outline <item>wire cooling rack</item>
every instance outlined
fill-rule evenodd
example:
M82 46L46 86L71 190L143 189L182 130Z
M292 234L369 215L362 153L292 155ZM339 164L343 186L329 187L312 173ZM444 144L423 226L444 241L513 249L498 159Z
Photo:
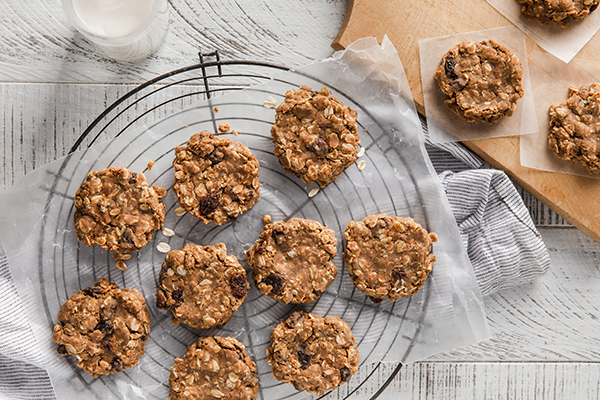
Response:
M67 358L79 383L92 392L103 393L109 390L115 398L129 398L119 391L124 387L156 387L144 394L145 398L163 398L167 389L170 364L164 362L184 355L186 347L204 334L232 335L242 340L258 367L261 390L258 399L292 399L317 398L274 380L266 360L265 349L268 345L268 332L295 309L341 316L352 327L362 354L359 372L338 389L318 398L337 399L378 398L398 373L403 364L397 363L392 368L382 363L392 345L400 341L406 342L404 359L419 339L431 292L429 281L422 290L421 301L417 303L410 299L374 304L352 286L341 259L341 242L336 259L338 277L318 301L301 307L281 304L266 297L253 288L231 322L218 330L198 331L183 325L171 325L170 316L154 307L154 294L162 261L160 252L152 251L146 257L138 255L128 262L128 269L125 273L114 269L114 262L106 252L97 248L89 249L79 243L74 254L67 254L69 246L39 248L43 258L52 260L53 270L40 271L44 307L49 321L53 321L60 305L73 293L72 280L83 289L102 276L115 281L122 287L133 281L139 286L148 303L152 319L152 329L141 368L95 379L74 366L74 360ZM222 115L219 106L232 106L231 101L220 103L217 97L268 81L295 86L305 78L280 66L248 61L222 61L217 52L200 56L200 63L158 77L128 92L97 117L76 141L70 152L89 147L103 139L131 135L131 141L144 143L139 154L148 153L156 162L157 178L149 184L160 184L166 178L172 157L172 147L164 147L160 140L142 142L148 131L139 128L156 125L165 118L177 121L183 110L193 104L204 117L193 122L182 117L180 125L172 125L169 136L211 125L215 133L220 122L244 123L247 129L240 134L261 163L262 198L255 207L280 214L283 218L320 216L334 226L338 239L349 221L339 217L339 202L345 190L340 182L339 197L321 197L322 204L313 206L305 185L292 176L283 172L272 154L254 140L262 140L273 121L249 110L242 121L234 115ZM73 171L90 172L95 164L84 155L81 159L68 159L56 175L48 203L60 204L56 226L45 221L40 242L61 244L74 240L71 226L74 209L68 191L82 182L73 178ZM376 171L395 170L393 148L385 131L357 102L334 91L346 104L358 111L362 144L368 151L372 148L390 159ZM173 223L177 236L170 241L172 248L180 248L187 242L212 243L219 238L226 226L203 226L198 222L181 223L177 220ZM239 242L253 242L259 233L241 218L232 225L234 235L248 236ZM396 336L384 343L372 334L391 327L397 330ZM381 180L381 187L393 203L394 188L388 186L385 177L375 177ZM172 215L178 205L171 193L166 199L168 215ZM166 238L157 233L148 247L155 247ZM347 209L356 206L369 213L369 204L343 204ZM283 93L264 92L265 101L270 95L282 97ZM291 188L291 193L278 193L280 186ZM74 257L78 264L75 273L69 259ZM241 102L233 104L241 110L250 106ZM409 215L424 213L419 210L407 210ZM237 256L245 249L239 246ZM344 176L355 172L346 170ZM268 175L272 181L262 180Z

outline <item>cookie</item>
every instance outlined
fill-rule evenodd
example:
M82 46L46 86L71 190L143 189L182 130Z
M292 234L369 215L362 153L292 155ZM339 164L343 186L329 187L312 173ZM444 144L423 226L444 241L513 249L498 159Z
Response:
M52 340L58 345L57 352L62 356L73 355L77 360L77 366L95 377L117 373L137 365L140 356L144 354L146 341L150 331L150 315L143 296L135 289L121 289L114 283L101 278L95 286L78 291L62 305L58 314L58 322L54 326Z
M197 342L189 346L184 358L176 358L173 366L170 371L169 385L170 389L169 400L212 400L216 399L239 400L247 400L256 399L259 390L256 365L246 353L244 345L233 337L201 337Z
M337 274L337 269L331 260L337 255L337 241L333 231L312 220L295 218L285 221L280 221L266 224L256 242L246 253L246 260L253 270L252 278L258 290L270 297L284 303L306 304L317 299L320 295L333 281ZM270 216L265 220L270 222Z
M558 105L554 105L549 108L550 124L550 131L548 135L548 146L557 157L564 160L569 160L583 164L590 174L600 173L600 84L593 83L589 85L578 88L571 86L568 93L568 100Z
M323 318L301 311L294 311L286 320L278 324L272 331L270 335L271 345L266 349L268 363L273 367L272 372L277 380L292 384L298 390L305 390L309 392L315 392L319 395L336 388L349 380L352 375L356 373L359 360L359 354L354 337L348 325L337 316L327 316Z
M251 208L259 198L259 163L249 149L243 144L204 130L193 135L188 141L186 146L177 146L175 150L175 158L173 162L175 173L174 191L182 208L198 218L204 223L214 222L217 226L233 220Z
M354 285L360 290L370 297L373 302L378 303L386 297L392 301L405 297L411 297L421 289L436 259L432 253L432 243L437 241L437 234L429 233L411 218L392 217L382 214L369 216L359 222L351 221L347 227L344 234L347 241L346 248L344 252L344 261Z
M517 0L522 4L521 9L522 14L528 19L537 21L541 24L556 23L565 28L569 26L572 22L585 18L598 7L599 0L563 0L559 1L553 0Z
M131 258L131 252L136 252L145 246L152 237L152 232L163 227L165 216L165 205L159 200L166 195L166 189L156 186L149 186L143 173L130 172L126 167L117 166L97 171L91 172L77 191L74 200L75 209L74 218L74 226L78 240L89 247L96 244L111 252L117 260L126 260ZM116 264L122 269L126 268L123 262Z
M295 175L308 185L316 181L322 188L337 179L345 169L356 161L360 139L356 125L357 112L347 107L339 100L331 95L327 89L323 88L317 92L312 91L309 86L301 86L299 90L291 90L286 93L285 100L276 108L275 123L271 129L271 133L274 145L274 152L284 170Z
M446 98L445 102L452 112L469 122L493 124L506 117L512 116L516 107L516 103L524 94L522 83L523 67L517 57L508 49L492 40L486 40L477 43L464 41L454 46L443 56L441 65L433 75Z
M167 253L160 272L156 298L156 307L172 311L172 320L174 324L184 323L194 328L201 329L207 329L226 324L246 298L249 288L244 268L240 265L235 255L228 256L226 252L226 246L222 243L212 246L203 246L187 243L182 250L174 250Z

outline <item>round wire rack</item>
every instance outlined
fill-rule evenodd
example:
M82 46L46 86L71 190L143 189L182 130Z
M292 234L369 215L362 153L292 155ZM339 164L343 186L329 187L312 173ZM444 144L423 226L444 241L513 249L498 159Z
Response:
M133 256L126 272L113 269L114 262L106 251L96 248L89 249L77 242L71 228L73 213L72 197L67 195L80 181L74 182L70 171L90 172L96 164L85 154L74 161L69 158L56 176L49 202L62 195L55 226L47 220L41 242L62 243L72 241L78 245L75 250L66 250L69 246L59 246L43 257L52 259L53 270L40 271L44 282L53 282L52 287L42 284L44 306L49 322L53 321L59 307L75 290L86 287L102 276L121 284L138 286L149 304L152 320L152 329L142 367L135 371L123 371L117 384L113 375L93 379L74 366L74 360L69 360L78 381L92 392L103 393L108 390L117 398L129 398L120 392L125 381L133 387L156 387L145 394L147 398L163 398L168 388L169 370L175 357L183 357L186 347L205 334L235 336L243 341L258 368L260 390L259 399L377 399L401 370L402 363L387 364L383 362L391 347L400 340L407 342L405 356L410 352L422 329L430 293L429 283L422 290L424 300L417 304L409 298L390 303L375 304L354 288L339 256L335 258L339 276L318 301L304 306L284 305L261 294L253 287L231 322L216 330L200 331L181 325L172 325L169 315L152 307L161 264L160 253ZM361 207L361 213L368 212L369 205L344 203L345 211L340 211L340 199L344 201L342 182L337 197L324 197L321 204L312 204L313 199L306 197L307 187L294 177L284 172L264 145L272 120L261 116L262 110L234 99L224 103L218 101L219 96L267 82L296 86L305 78L281 66L250 61L222 61L217 52L200 56L200 63L162 75L133 89L111 105L93 121L72 146L71 155L96 143L128 134L141 154L151 154L155 163L156 178L149 184L159 184L168 179L173 147L165 146L164 137L148 140L148 129L166 119L172 120L167 136L185 133L200 127L212 126L214 133L222 122L243 123L249 128L239 134L261 162L261 201L256 214L273 213L285 218L297 217L329 220L338 237L349 221L339 216L344 213L352 215L352 207ZM270 329L296 309L340 316L353 328L361 353L360 371L338 389L319 397L295 390L289 385L276 381L270 371L265 355ZM190 216L186 223L179 219L172 223L176 235L169 243L174 248L181 248L187 242L204 244L217 242L229 228L241 244L233 249L239 256L258 235L257 223L240 218L229 226L204 226ZM386 134L357 102L339 92L345 104L359 111L359 131L364 132L363 146L383 148ZM204 116L198 120L186 121L184 109L194 106ZM372 334L391 327L397 331L392 339L385 342ZM219 107L225 105L239 109L243 116L221 115ZM174 215L178 203L170 193L166 199L168 215ZM393 203L394 189L386 186L385 177L380 178L389 201ZM283 93L257 91L267 100L271 95L282 97ZM157 233L148 248L166 239ZM378 168L393 167L393 156ZM72 270L72 259L76 260L76 274ZM418 214L419 210L407 210L409 215ZM289 188L290 193L282 193L281 187Z

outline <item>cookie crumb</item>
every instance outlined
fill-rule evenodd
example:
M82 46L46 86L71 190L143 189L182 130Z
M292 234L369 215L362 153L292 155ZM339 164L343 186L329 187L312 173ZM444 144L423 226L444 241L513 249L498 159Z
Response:
M366 161L364 160L362 160L358 162L357 165L358 170L361 171L366 167Z
M172 230L168 228L164 227L162 231L163 235L169 237L171 237L175 235L175 232Z
M229 123L221 123L223 124L219 124L218 127L219 132L224 133L229 132L230 128L230 127Z
M263 106L267 108L276 108L277 106L277 101L271 96L269 96L268 100L267 100L263 102Z
M115 264L116 268L123 271L127 270L127 267L124 261L120 260L117 260Z
M164 242L160 242L157 246L157 250L160 252L164 253L168 253L171 249L170 245Z
M267 214L263 216L263 222L266 224L270 224L272 220L271 216Z
M231 133L236 136L240 133L238 130L231 130Z
M313 188L308 194L308 197L311 198L315 196L319 191L321 189L317 188Z
M214 107L214 112L218 113L219 111L218 107Z
M175 209L175 213L177 216L181 216L185 214L186 214L186 210L181 207L179 207Z
M357 159L358 158L362 157L365 153L365 148L363 147L361 147L357 155Z

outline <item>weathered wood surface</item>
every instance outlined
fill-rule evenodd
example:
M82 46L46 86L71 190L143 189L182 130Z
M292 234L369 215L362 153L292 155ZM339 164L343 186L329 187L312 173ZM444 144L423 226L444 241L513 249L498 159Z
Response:
M347 3L341 0L264 0L255 2L191 0L171 0L171 26L167 41L170 45L139 65L122 66L100 59L83 44L73 42L57 1L6 0L0 3L0 83L1 186L8 187L24 174L65 154L83 129L107 106L134 86L122 82L141 82L159 73L194 63L196 48L224 49L227 58L245 58L275 62L292 67L329 56L333 51L329 46L342 23ZM491 340L434 356L427 360L404 367L382 398L440 399L500 399L541 398L590 399L599 397L600 365L600 295L598 291L600 245L567 223L527 193L522 193L549 249L553 265L547 276L532 284L507 290L486 298L486 307L493 336ZM378 390L375 386L362 389L365 396Z
M425 114L422 86L422 79L434 79L421 76L419 50L419 40L473 31L508 26L512 23L496 10L485 0L410 1L404 0L390 0L383 3L377 0L351 0L349 11L341 31L334 41L334 47L342 48L360 37L373 36L381 39L385 33L395 45L405 68L407 77L418 109ZM520 145L519 137L504 137L482 140L471 140L463 143L495 167L503 170L514 180L574 225L600 243L600 219L597 218L599 207L597 200L600 195L600 186L597 179L537 170L521 166L519 149ZM600 36L596 34L581 51L578 57L600 61ZM526 37L528 51L534 48L541 50L532 40ZM547 129L543 125L539 129Z

